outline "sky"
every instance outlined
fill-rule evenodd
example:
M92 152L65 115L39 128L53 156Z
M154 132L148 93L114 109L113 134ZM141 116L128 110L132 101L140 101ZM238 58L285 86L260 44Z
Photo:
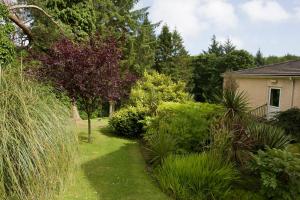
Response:
M167 24L172 30L177 29L181 34L184 40L184 44L191 55L196 55L207 49L213 34L215 34L218 40L223 42L228 38L240 49L245 49L254 55L260 48L265 56L272 55L284 55L288 53L293 54L300 55L300 0L140 0L136 8L149 7L150 19L154 22L161 22L161 25Z

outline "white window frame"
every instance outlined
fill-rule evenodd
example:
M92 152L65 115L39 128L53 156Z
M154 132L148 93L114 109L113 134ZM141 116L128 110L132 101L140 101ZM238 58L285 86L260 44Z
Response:
M269 95L268 102L268 106L276 108L279 108L280 110L281 106L281 100L282 92L282 88L278 87L269 87ZM269 103L271 103L271 93L272 89L279 90L279 107L273 106Z

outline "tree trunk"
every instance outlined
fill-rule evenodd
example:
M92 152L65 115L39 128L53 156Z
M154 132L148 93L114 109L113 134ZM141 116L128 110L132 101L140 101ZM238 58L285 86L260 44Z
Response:
M115 102L113 101L109 101L109 117L111 118L115 110Z
M76 102L75 102L73 103L72 104L72 119L74 119L74 121L81 121L82 120L79 114L78 107L77 109Z
M91 132L91 117L89 113L88 114L88 143L92 143Z

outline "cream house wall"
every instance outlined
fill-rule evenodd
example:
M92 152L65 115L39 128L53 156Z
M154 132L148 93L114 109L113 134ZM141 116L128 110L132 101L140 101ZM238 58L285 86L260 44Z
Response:
M295 80L295 84L294 97L294 106L300 108L300 79L296 79L298 80Z
M248 99L250 107L254 109L262 105L266 104L267 100L267 80L265 79L255 79L241 78L237 78L236 81L238 88L239 91L244 91Z
M250 107L253 109L268 103L269 99L269 91L271 87L281 89L280 110L283 111L288 109L292 107L300 107L300 79L294 80L294 87L293 84L293 79L287 78L288 77L282 78L277 78L255 77L251 78L247 77L235 77L236 82L238 86L238 91L244 91L249 101ZM292 93L294 89L294 94Z

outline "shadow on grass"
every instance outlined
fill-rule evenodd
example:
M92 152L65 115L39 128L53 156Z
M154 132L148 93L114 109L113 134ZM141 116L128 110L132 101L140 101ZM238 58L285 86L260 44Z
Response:
M80 143L90 143L88 141L88 137L87 132L79 132L78 137L79 144ZM91 137L93 143L94 139L95 141L95 136L94 138L93 133Z
M94 188L97 193L99 199L104 200L138 200L142 199L144 200L165 199L163 198L155 197L155 195L159 195L159 190L154 184L150 177L149 178L145 171L145 166L140 154L140 152L136 149L138 148L136 143L129 143L122 147L118 150L109 154L103 156L89 162L85 163L81 166L84 172L90 183Z
M106 127L101 127L99 128L99 132L100 132L104 135L108 137L122 139L132 141L137 141L137 139L135 138L131 138L120 135L118 135L114 133L112 128L108 126Z
M83 135L88 133L82 132L80 132L78 136L78 138L79 142L88 143L88 136Z

